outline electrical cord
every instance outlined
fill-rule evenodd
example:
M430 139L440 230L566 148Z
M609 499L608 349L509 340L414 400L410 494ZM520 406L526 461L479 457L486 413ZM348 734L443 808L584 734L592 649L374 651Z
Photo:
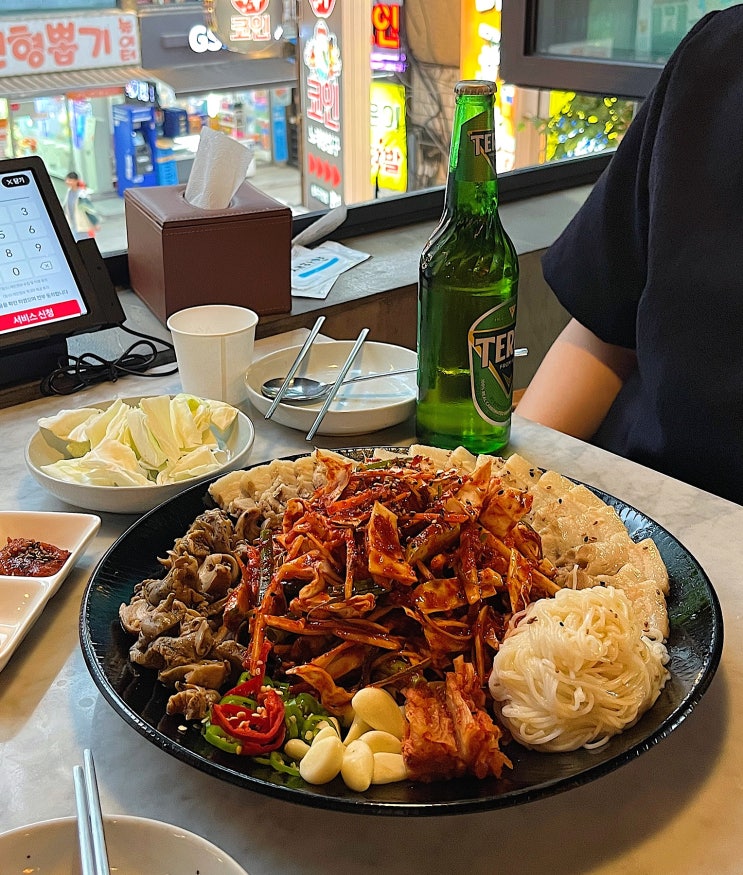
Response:
M153 368L175 362L175 353L173 345L167 341L131 329L122 324L117 326L127 333L141 339L130 345L117 359L108 360L94 353L85 353L79 356L68 355L60 358L57 368L41 380L41 391L43 395L69 395L100 382L116 382L121 376L132 375L151 377L168 376L177 372L177 367L166 371L159 370L153 374L148 372Z

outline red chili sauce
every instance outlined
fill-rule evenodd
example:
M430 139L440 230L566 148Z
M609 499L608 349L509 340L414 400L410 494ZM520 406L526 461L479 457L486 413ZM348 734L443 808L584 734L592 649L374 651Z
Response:
M25 538L8 538L6 547L0 549L0 575L32 577L43 577L55 575L62 567L69 556L71 552L47 543Z

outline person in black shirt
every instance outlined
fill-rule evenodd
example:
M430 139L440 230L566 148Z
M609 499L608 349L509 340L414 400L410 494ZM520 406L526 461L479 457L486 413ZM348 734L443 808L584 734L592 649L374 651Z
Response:
M629 128L611 161L577 215L543 257L543 275L573 319L551 347L517 408L518 413L736 502L743 503L743 62L743 5L704 16L678 46Z

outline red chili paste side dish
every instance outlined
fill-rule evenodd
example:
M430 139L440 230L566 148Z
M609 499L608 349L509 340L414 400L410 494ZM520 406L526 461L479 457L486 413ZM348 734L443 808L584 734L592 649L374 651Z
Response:
M8 538L6 546L0 550L0 575L32 577L47 577L56 574L63 566L70 555L69 551L41 541L24 538Z

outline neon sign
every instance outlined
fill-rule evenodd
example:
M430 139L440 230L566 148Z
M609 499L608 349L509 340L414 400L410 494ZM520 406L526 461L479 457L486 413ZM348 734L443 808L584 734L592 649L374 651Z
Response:
M372 8L373 42L377 47L385 49L400 49L400 8L397 4L383 3L377 3Z
M371 69L386 72L404 72L407 68L407 62L401 36L401 7L399 3L384 3L378 2L372 6L372 36Z

